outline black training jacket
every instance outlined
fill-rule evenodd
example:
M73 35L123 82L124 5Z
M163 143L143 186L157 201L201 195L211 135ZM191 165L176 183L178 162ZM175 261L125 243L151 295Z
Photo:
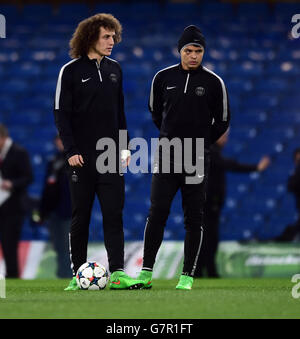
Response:
M117 142L120 129L127 130L124 109L124 101L122 83L122 71L120 65L114 60L107 57L103 57L99 66L96 59L89 59L87 55L77 59L73 59L62 67L59 74L56 90L54 112L56 125L64 146L67 158L77 154L90 154L96 152L96 144L99 139L105 137L111 138Z
M158 72L153 78L149 102L149 107L154 122L160 131L160 137L175 138L204 138L206 150L212 144L225 132L229 125L230 116L228 98L226 88L222 79L213 72L202 66L195 70L191 71L187 71L182 68L181 63L164 69Z

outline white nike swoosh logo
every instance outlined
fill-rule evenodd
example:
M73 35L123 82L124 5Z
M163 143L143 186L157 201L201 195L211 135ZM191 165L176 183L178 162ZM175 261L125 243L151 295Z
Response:
M91 79L91 77L87 79L83 79L81 80L83 84L85 82L86 82Z
M176 86L172 86L172 87L167 86L167 90L170 90L176 88Z

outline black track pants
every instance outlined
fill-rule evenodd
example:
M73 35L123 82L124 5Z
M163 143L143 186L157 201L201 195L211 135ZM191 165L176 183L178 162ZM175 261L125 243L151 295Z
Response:
M201 184L186 184L185 180L186 174L171 174L159 173L153 174L151 192L151 205L145 228L144 249L143 268L147 269L152 269L154 265L157 253L163 240L164 230L170 210L173 199L179 189L181 190L182 200L182 204L184 215L184 224L186 232L184 243L184 260L183 273L193 276L195 271L196 265L200 252L203 233L203 208L205 200L205 178Z
M2 246L2 249L6 267L6 278L19 278L18 252L18 246L21 234L22 225L25 217L21 214L17 213L14 216L13 214L7 215L7 213L3 213L2 209L0 207L0 242Z
M208 277L218 277L217 267L216 262L216 256L218 247L219 237L219 228L220 218L222 206L213 202L212 200L207 200L205 204L204 222L205 228L205 232L202 245L201 251L201 255L198 260L197 267L195 272L195 276L200 277L204 276L206 271Z
M88 244L90 219L94 200L96 194L99 200L103 218L104 243L107 251L109 267L110 272L124 268L124 243L123 220L122 214L124 205L124 177L117 174L100 174L96 172L95 166L89 166L85 161L84 167L80 168L69 168L69 177L72 205L72 215L70 233L70 253L71 265L74 276L78 269L87 259L87 248Z

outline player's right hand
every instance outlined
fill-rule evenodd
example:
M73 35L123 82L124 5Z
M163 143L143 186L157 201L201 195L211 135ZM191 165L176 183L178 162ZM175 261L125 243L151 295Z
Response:
M84 162L82 156L77 154L75 155L74 155L68 159L68 162L71 167L83 167Z

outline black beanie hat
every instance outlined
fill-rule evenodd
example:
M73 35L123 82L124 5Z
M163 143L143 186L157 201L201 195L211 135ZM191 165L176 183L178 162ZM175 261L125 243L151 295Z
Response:
M202 46L204 49L206 45L204 36L200 30L199 28L194 25L189 25L191 26L186 27L183 32L178 42L178 53L179 51L179 54L183 47L190 44Z

